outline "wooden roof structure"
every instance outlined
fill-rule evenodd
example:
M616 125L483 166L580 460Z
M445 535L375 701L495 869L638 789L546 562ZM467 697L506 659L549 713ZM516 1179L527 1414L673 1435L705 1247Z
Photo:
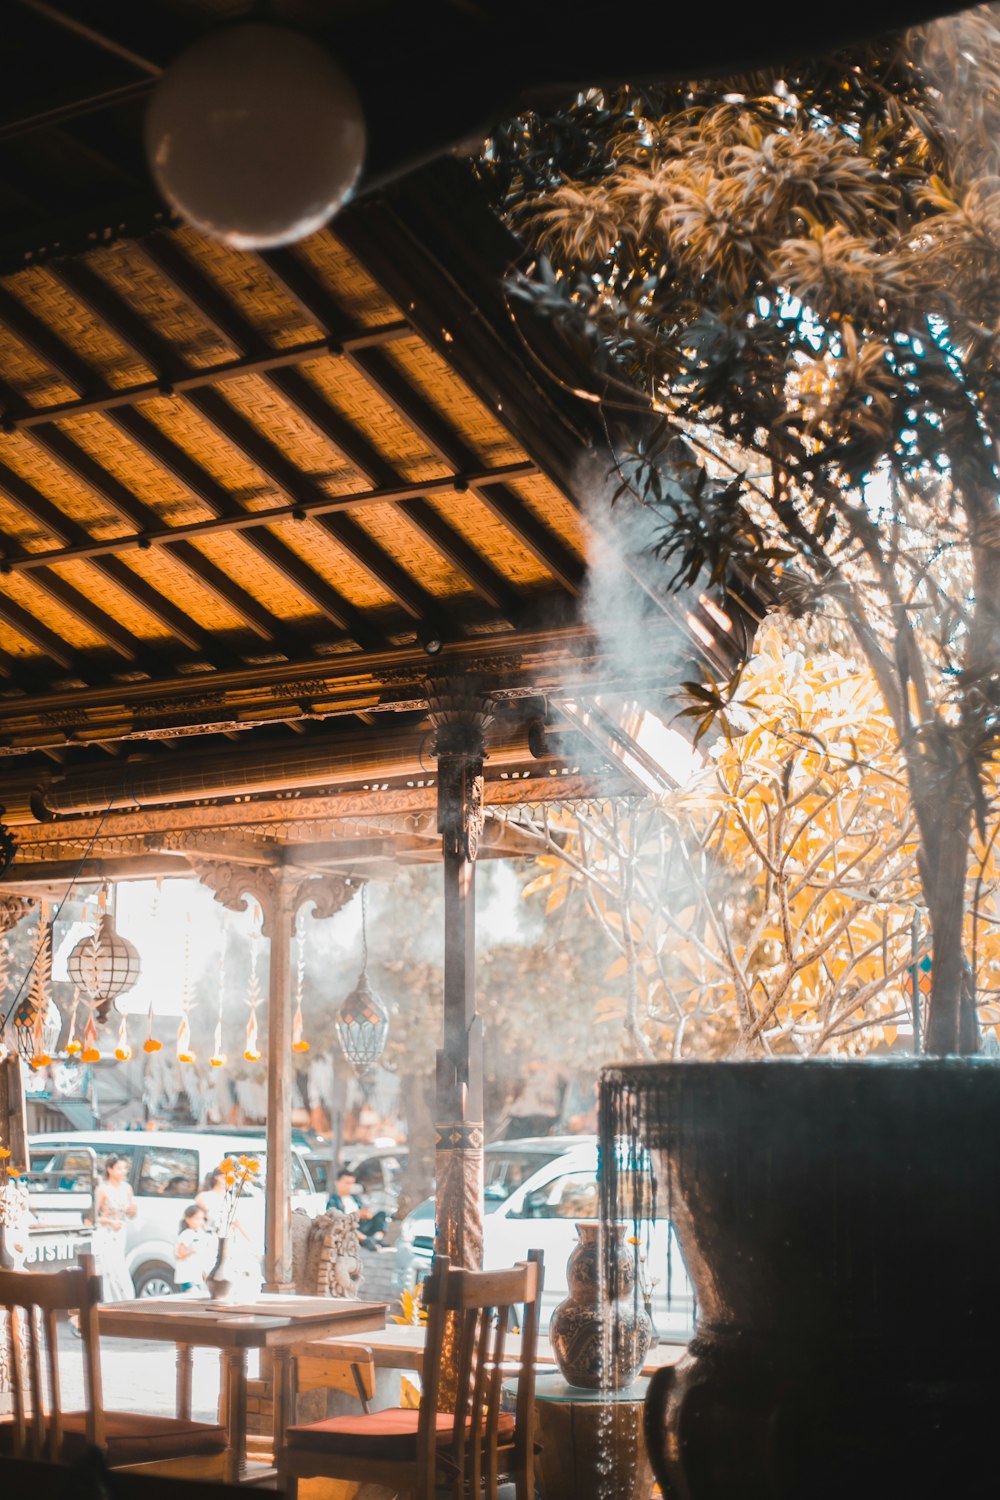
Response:
M520 251L489 211L467 166L447 160L359 200L328 228L294 248L256 255L230 251L175 223L147 182L135 120L143 90L114 81L128 61L96 48L110 69L75 106L7 99L0 130L0 801L21 845L11 888L54 888L69 874L161 873L188 868L193 854L255 861L291 858L322 870L437 857L427 678L476 672L498 696L485 793L494 814L482 852L530 853L531 839L502 810L544 795L584 795L628 787L620 768L576 739L554 752L539 730L560 701L623 690L620 665L589 626L586 612L587 496L613 462L594 411L571 394L564 353L536 326L527 345L504 300L500 281ZM643 667L627 687L657 702L699 661L728 674L744 650L755 619L750 598L675 598L640 578L649 608ZM51 8L33 0L24 12L39 26Z

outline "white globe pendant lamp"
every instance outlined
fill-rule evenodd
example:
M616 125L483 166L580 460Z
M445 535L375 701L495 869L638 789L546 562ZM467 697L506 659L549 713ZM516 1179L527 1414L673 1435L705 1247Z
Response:
M266 249L292 243L319 229L342 204L357 182L364 160L366 130L362 107L352 81L324 47L307 37L271 23L247 23L223 27L203 37L172 62L154 90L146 116L145 139L150 166L159 189L179 215L211 237L238 249Z

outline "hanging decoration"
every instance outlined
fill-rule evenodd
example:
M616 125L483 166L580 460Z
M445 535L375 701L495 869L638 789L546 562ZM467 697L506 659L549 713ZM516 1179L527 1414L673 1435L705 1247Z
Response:
M91 1004L88 1013L88 1018L84 1029L83 1048L80 1057L81 1062L88 1063L95 1063L101 1060L94 1009Z
M183 1064L195 1062L196 1058L192 1046L190 1024L191 999L190 994L190 938L191 918L190 911L186 919L183 957L181 1019L178 1027L176 1056L178 1061Z
M257 1011L261 999L258 969L258 955L262 917L261 908L257 905L250 940L250 970L248 986L247 1004L250 1010L246 1031L244 1057L247 1061L254 1062L260 1061L262 1056L258 1042L259 1033Z
M147 1012L147 1024L146 1037L143 1043L143 1049L146 1054L152 1054L161 1050L163 1044L153 1035L153 1028L154 1014L151 1000Z
M154 1015L153 1004L151 995L147 1011L146 1035L143 1045L143 1051L148 1055L158 1052L162 1049L162 1043L154 1034ZM157 879L154 888L150 911L150 919L153 924L157 921L159 910L159 904L162 885L162 879Z
M69 1058L78 1058L82 1051L83 1045L76 1035L76 1026L77 1016L80 1000L80 996L78 988L74 986L70 1015L69 1027L67 1039L64 1050Z
M62 1023L60 1014L51 997L50 990L52 952L51 945L52 931L48 903L43 901L40 906L29 993L18 1005L14 1018L14 1023L19 1052L24 1060L37 1070L49 1064L57 1044Z
M389 1020L387 1011L379 998L371 990L367 975L367 960L368 956L366 923L367 883L362 888L362 966L356 985L344 1001L335 1018L335 1028L344 1057L354 1067L366 1096L370 1090L374 1079L374 1067L383 1054L388 1034Z
M133 944L116 932L112 914L108 909L108 889L106 885L99 894L99 918L94 932L81 939L72 950L66 963L70 980L89 996L96 1006L96 1020L101 1023L106 1021L113 1001L135 985L141 971L139 956Z
M228 1059L223 1049L222 1034L228 951L228 916L224 913L221 930L221 947L219 965L219 982L217 1012L212 1054L209 1060L212 1068L223 1067Z
M300 912L296 916L296 987L295 996L296 1002L292 1025L292 1051L303 1054L309 1051L309 1043L304 1037L304 1026L302 1010L302 1003L304 982L305 952L304 936L301 923Z
M123 1014L120 1022L115 1051L115 1058L120 1061L127 1061L131 1059L133 1051L129 1041L127 1027L127 1016Z

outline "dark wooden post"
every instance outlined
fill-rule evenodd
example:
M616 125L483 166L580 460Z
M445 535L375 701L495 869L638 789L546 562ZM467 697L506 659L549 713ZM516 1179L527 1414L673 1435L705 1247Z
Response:
M438 761L438 821L444 858L445 940L443 1045L436 1058L436 1154L437 1250L455 1264L474 1269L482 1265L483 1203L483 1026L476 1012L475 979L475 863L483 821L483 769L486 730L492 718L492 702L483 682L473 677L436 680L427 685Z

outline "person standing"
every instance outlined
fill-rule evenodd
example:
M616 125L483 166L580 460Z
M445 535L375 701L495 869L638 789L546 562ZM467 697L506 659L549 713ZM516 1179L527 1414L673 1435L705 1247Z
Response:
M206 1231L206 1211L196 1203L192 1203L185 1209L180 1226L179 1239L175 1248L176 1288L178 1292L193 1291L205 1292L205 1277L213 1265L217 1241L216 1237Z
M99 1184L95 1197L96 1224L93 1239L93 1250L98 1270L103 1279L103 1300L107 1302L130 1300L136 1295L125 1257L126 1221L136 1216L137 1208L131 1186L127 1181L130 1164L128 1158L112 1154L105 1160L103 1181Z

